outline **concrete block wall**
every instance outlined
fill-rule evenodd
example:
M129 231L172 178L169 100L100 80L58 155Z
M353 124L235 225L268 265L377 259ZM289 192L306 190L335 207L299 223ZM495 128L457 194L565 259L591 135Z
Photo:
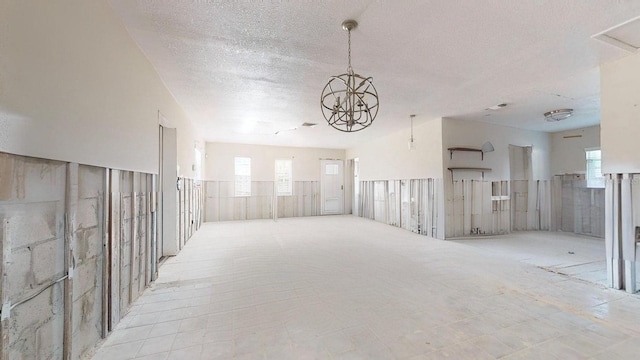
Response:
M64 283L56 281L65 275L64 250L65 223L64 219L66 188L66 163L52 161L43 161L31 158L0 154L0 217L3 221L2 242L2 252L6 256L5 273L2 282L2 296L4 301L14 305L24 301L2 317L9 316L8 321L3 323L2 332L7 331L9 335L8 348L2 348L2 354L12 359L41 359L62 357L62 337L64 325L63 302Z
M103 220L104 210L105 169L96 167L79 165L78 170L78 190L77 213L74 231L75 235L74 257L75 261L73 291L72 358L77 359L93 348L96 343L102 338L102 329L103 325L102 312L104 255L103 250L103 238L104 224Z
M0 297L6 310L0 323L0 337L8 340L0 342L0 359L78 359L87 356L98 342L112 330L152 280L153 260L151 256L152 239L151 206L153 176L149 174L109 169L0 153L0 249L1 257ZM201 224L203 191L190 180L183 197L184 243Z

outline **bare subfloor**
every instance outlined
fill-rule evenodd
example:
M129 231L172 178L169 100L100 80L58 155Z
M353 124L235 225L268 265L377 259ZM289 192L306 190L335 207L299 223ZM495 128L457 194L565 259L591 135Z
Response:
M508 259L503 253L452 242L439 241L369 220L348 216L338 216L205 224L180 254L163 265L157 282L145 292L96 354L95 359L439 359L532 359L636 359L640 350L640 297L546 270L526 262Z

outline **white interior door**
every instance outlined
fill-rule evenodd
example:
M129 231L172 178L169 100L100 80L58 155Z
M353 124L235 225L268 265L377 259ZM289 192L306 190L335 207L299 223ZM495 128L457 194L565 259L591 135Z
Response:
M343 214L344 204L343 195L344 191L343 160L321 160L321 215L328 215Z
M177 138L176 129L169 128L161 126L161 144L160 180L161 184L160 188L161 220L159 243L161 250L158 255L163 256L177 255L179 248L177 233L177 163Z

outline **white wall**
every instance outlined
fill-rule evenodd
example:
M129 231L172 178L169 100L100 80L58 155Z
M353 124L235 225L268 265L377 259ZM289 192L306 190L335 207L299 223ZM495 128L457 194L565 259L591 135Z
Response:
M556 175L580 173L585 173L586 169L585 148L591 148L600 147L600 125L590 127L553 133L551 135L551 174Z
M603 173L640 173L640 153L638 144L640 140L640 53L619 60L603 64L600 68L601 80L601 141Z
M490 172L485 173L485 180L510 180L509 157L509 145L526 146L533 146L532 161L533 180L550 179L550 138L549 134L542 132L525 130L473 121L467 121L444 118L442 127L443 132L444 169L446 178L451 179L447 167L475 167L492 168ZM493 144L495 151L484 154L484 160L481 160L481 154L474 152L454 152L452 160L447 149L451 147L463 147L480 148L487 140ZM461 178L480 179L480 174L472 172L456 172L455 179Z
M154 173L158 172L158 110L164 114L168 122L178 129L178 160L181 176L193 177L195 132L184 112L164 85L153 67L131 38L106 1L69 1L1 1L0 10L0 151L24 155L106 167Z
M414 136L415 150L408 150L408 143L410 136L410 130L408 126L389 135L375 139L356 147L347 150L347 159L359 158L360 181L432 178L439 179L443 177L442 172L442 119L434 119L422 123L414 124Z
M320 181L320 159L345 159L345 151L340 149L301 148L295 147L288 147L206 142L205 178L211 181L234 181L234 157L251 157L251 181L275 181L275 159L292 159L293 181Z

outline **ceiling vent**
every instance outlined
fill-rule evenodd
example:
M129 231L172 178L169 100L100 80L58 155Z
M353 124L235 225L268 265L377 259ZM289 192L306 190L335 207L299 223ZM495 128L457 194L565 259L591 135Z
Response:
M636 52L640 47L640 16L639 16L602 32L593 36L593 38L632 53Z
M318 124L317 123L313 123L305 122L300 126L305 127L314 127Z

